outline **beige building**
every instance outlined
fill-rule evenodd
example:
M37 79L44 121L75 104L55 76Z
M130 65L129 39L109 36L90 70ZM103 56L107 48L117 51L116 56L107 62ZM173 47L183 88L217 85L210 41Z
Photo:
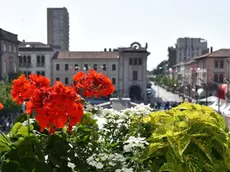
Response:
M147 101L147 95L146 91L147 83L147 73L146 75L147 67L147 58L150 53L147 50L147 44L143 48L139 43L135 42L128 47L115 49L107 51L107 50L95 52L58 52L52 60L52 80L53 84L56 80L59 80L66 84L73 84L73 76L76 72L80 71L84 71L88 72L90 69L94 69L98 72L102 72L111 79L116 88L115 95L118 95L120 97L130 97L131 99Z
M52 77L51 71L52 67L52 60L51 60L56 52L61 48L56 46L44 44L39 42L27 42L23 41L18 47L19 47L19 70L24 74L27 76L33 73L34 73L45 76L51 79Z
M57 45L61 47L61 50L69 50L69 15L68 11L65 7L63 8L48 8L47 11L47 44L52 44Z

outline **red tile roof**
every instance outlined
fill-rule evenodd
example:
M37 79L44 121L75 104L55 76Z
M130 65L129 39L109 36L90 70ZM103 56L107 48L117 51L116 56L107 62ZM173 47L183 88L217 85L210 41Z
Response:
M89 52L72 52L62 51L57 55L57 59L117 59L119 54L118 52L102 52L104 51L93 52L87 51Z
M203 55L195 59L207 58L214 57L223 57L221 58L226 57L230 57L230 49L219 49L219 50L209 53Z

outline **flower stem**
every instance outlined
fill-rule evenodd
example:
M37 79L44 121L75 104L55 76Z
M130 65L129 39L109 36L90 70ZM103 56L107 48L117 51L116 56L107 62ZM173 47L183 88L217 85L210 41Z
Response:
M8 138L3 134L1 130L0 131L1 136L2 135L4 139L8 141L10 144L10 145L7 143L1 140L0 141L2 143L6 145L11 148L12 148L11 144L12 144L10 140L8 139L10 138Z
M10 138L8 138L3 134L1 130L0 129L0 133L4 138L4 139L11 143L12 142L8 139Z
M27 113L27 119L28 123L27 128L28 126L28 136L30 136L30 117Z

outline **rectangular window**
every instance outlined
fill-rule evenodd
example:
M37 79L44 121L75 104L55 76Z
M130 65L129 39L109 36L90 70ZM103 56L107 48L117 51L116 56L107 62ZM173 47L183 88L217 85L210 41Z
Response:
M224 61L222 60L220 60L220 68L224 68Z
M3 45L3 50L6 51L7 49L6 48L6 44Z
M79 69L78 64L75 64L74 67L75 70L77 71Z
M139 65L142 65L142 59L140 58L138 59Z
M43 76L45 76L45 71L42 71L41 74Z
M115 71L116 69L116 65L114 63L112 66L112 70Z
M93 70L97 70L97 64L94 64L93 68L95 69Z
M28 58L28 62L30 65L31 61L31 56L26 57Z
M39 75L41 74L40 71L37 71L36 74Z
M14 53L16 53L17 49L16 50L16 46L14 46L14 51L13 49Z
M9 52L13 51L12 50L12 46L10 44L9 46Z
M40 56L37 56L37 64L40 64Z
M44 64L45 64L45 57L43 55L41 58L41 63Z
M106 66L107 68L106 64L103 64L103 71L106 71Z
M213 61L215 62L215 68L218 68L218 60Z
M23 63L23 61L22 56L19 56L19 63Z
M60 64L56 64L56 70L60 70Z
M133 71L133 80L138 80L138 71Z
M60 78L58 77L56 77L56 81L60 81Z
M84 70L88 71L89 69L89 65L88 64L84 64Z
M112 78L112 82L115 86L116 82L116 78Z
M137 58L134 58L134 65L137 65Z
M133 65L133 59L131 57L129 60L129 65Z
M23 62L26 63L26 56L23 56Z
M65 70L67 71L69 67L69 65L67 64L65 64Z
M66 77L65 80L65 84L68 85L69 83L68 77Z

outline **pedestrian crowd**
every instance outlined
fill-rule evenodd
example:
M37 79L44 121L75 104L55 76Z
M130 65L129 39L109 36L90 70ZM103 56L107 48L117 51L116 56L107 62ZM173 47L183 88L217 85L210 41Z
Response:
M20 113L11 113L7 114L2 114L0 117L0 130L5 133L9 132L9 131L13 125L14 121Z
M156 102L154 105L154 108L160 110L168 110L179 105L181 102L158 102L160 101Z

